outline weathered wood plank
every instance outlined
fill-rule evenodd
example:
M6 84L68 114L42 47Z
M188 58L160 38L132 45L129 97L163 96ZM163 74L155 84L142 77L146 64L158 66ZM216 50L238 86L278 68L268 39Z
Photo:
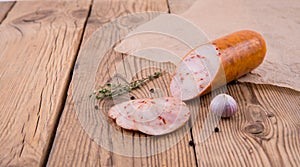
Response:
M68 2L47 1L17 2L1 25L0 30L0 95L1 99L0 104L0 166L39 166L43 164L48 155L49 146L65 99L67 88L69 84L70 73L73 67L79 45L81 40L82 32L88 13L90 1L81 0Z
M110 125L104 126L100 123L90 131L94 122L102 112L106 112L113 103L112 101L100 101L95 110L94 105L81 108L76 106L76 91L92 91L86 88L81 89L75 81L74 76L69 91L66 106L63 112L49 160L47 166L145 166L195 166L194 152L192 147L188 145L190 139L189 128L186 126L180 130L187 133L179 143L176 142L180 136L175 133L161 139L156 142L149 136L136 132L122 130L121 128L117 127L113 121L108 120ZM142 11L154 11L152 10L167 12L166 1L148 0L130 1L109 1L95 2L86 30L85 39L91 35L91 33L101 26L103 33L94 38L97 39L94 43L100 51L112 41L106 39L115 40L120 34L116 33L126 24L109 27L102 24L112 20L120 15ZM95 85L100 85L105 83L116 70L116 67L120 62L126 70L117 72L130 74L134 73L137 69L145 66L151 62L137 58L133 58L127 61L128 56L117 54L112 52L108 52L99 64ZM156 87L166 88L169 83L164 80L171 80L166 73L165 79L159 79L148 85L132 93L136 98L149 96L149 88ZM156 149L163 148L166 143L173 143L177 144L162 153L155 154ZM77 60L81 59L88 58L86 54L91 54L87 48L83 47ZM148 74L153 73L156 69L148 69L138 74L138 78L144 77ZM78 110L82 111L83 115L91 126L83 128L84 120L81 114L77 117ZM110 143L110 148L101 147L96 143L106 142ZM143 152L156 155L149 156L142 158L133 156L137 156ZM85 65L81 62L77 62L78 68ZM123 137L118 138L116 132L121 132ZM118 151L127 154L126 156L117 154ZM173 68L165 64L160 64L166 68ZM153 64L156 68L161 65ZM86 80L83 84L86 84L90 81ZM138 152L135 148L142 148ZM123 152L119 148L125 148ZM73 75L76 75L76 68ZM95 57L94 61L98 61Z
M11 9L13 6L15 2L0 2L0 25L2 22L6 17L8 13Z
M203 97L203 112L196 121L192 131L195 139L197 160L200 166L297 166L300 162L300 144L299 140L300 136L300 126L299 122L300 118L300 93L289 89L266 85L244 84L236 84L228 86L228 93L236 99L239 106L238 114L229 119L222 119L219 123L218 127L220 131L211 135L210 138L201 143L197 135L203 126L204 119L208 111L208 106L212 96L208 95Z
M266 85L244 84L232 85L228 87L229 94L236 98L239 105L239 113L234 117L230 119L221 120L219 126L220 132L212 134L207 140L203 141L199 134L204 126L204 122L208 112L209 104L212 98L211 94L201 98L201 107L202 111L196 120L192 130L192 134L196 144L195 148L196 152L197 162L199 166L297 166L300 162L299 154L300 142L299 143L300 133L300 113L300 93L292 90ZM168 0L171 13L183 13L195 0L184 1L176 0ZM206 3L211 1L202 1Z

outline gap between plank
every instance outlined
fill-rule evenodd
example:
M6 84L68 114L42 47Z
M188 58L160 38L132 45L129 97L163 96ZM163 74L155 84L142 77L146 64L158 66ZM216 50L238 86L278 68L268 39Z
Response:
M58 116L54 126L54 128L50 136L50 140L45 154L42 158L42 165L40 166L47 166L50 156L51 152L54 142L56 134L57 128L58 128L62 113L63 113L67 99L68 88L69 88L72 78L73 74L73 70L82 44L84 35L85 33L85 28L86 30L88 20L91 14L92 8L94 1L95 0L92 0L90 5L89 8L88 14L84 24L82 33L80 38L80 42L73 62L72 63L71 71L70 72L67 83L66 88L66 90L62 98L63 100L62 104L59 110ZM193 151L195 159L196 167L198 167L195 145L193 145ZM170 4L169 5L169 0L166 0L168 11L166 12L171 13ZM191 140L194 142L194 140L192 130L192 126L190 129ZM11 9L6 13L8 14ZM14 2L14 4L11 8L16 4ZM5 17L3 20L7 17L5 15Z
M2 20L0 20L0 26L2 23L7 17L10 12L17 2L15 0L9 9L4 16Z
M168 13L171 13L170 4L169 5L169 0L166 0L167 7L168 9Z
M45 152L46 152L44 156L42 158L42 162L41 166L46 167L49 159L54 142L56 134L57 129L59 125L60 120L67 100L67 96L71 81L72 81L73 71L74 71L75 63L77 59L79 52L80 51L84 36L88 21L89 17L90 17L94 0L91 0L91 4L89 6L88 14L84 23L83 30L81 35L80 40L77 51L76 52L75 57L72 62L71 64L71 68L65 89L66 90L62 98L62 104L59 110L57 118L55 121L55 124L52 133L50 134L50 138L48 146Z
M192 124L190 120L189 122L190 126L189 124L190 130L190 136L193 143L192 148L193 146L193 150L195 161L196 167L198 167L198 163L197 158L195 144L192 130Z
M195 160L196 167L200 166L198 164L196 152L195 144L193 144L192 147L193 147L193 151ZM195 143L194 140L192 129L192 126L190 120L189 122L190 126L189 124L190 130L190 136L193 143ZM168 10L168 14L169 12L171 15L170 3L169 5L169 0L166 0Z

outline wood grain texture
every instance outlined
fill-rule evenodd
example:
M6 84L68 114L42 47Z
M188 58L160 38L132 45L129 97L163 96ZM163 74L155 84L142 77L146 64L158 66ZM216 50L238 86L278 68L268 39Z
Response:
M48 155L47 154L53 133L59 117L68 85L70 74L77 52L81 38L83 28L89 9L89 1L56 2L44 1L36 1L32 2L17 2L1 25L0 30L0 93L1 100L0 103L0 166L40 166Z
M299 166L300 160L299 155L300 141L299 143L300 133L300 93L289 89L266 85L244 84L230 84L228 88L228 93L236 99L239 105L239 110L237 115L230 119L222 119L218 125L220 132L212 134L208 139L203 142L199 134L202 130L206 118L209 112L208 109L213 96L209 95L201 97L201 108L202 112L197 117L192 129L192 135L196 144L195 148L198 166ZM189 8L189 3L185 1L175 0L168 0L171 13L182 13Z
M80 90L74 89L76 86L73 81L68 92L68 97L56 135L54 143L47 166L198 166L297 166L299 163L299 123L300 93L292 90L265 85L243 84L232 84L228 86L228 91L237 101L239 105L239 111L237 115L230 119L221 120L218 126L221 132L213 133L205 142L200 142L199 132L200 132L205 120L212 95L206 95L194 101L188 102L191 107L192 112L199 112L198 117L192 117L190 124L193 125L192 132L192 136L186 136L177 144L168 150L158 154L142 158L133 158L138 152L133 152L128 156L119 155L102 148L97 143L101 138L103 142L108 141L113 148L118 147L126 148L124 145L135 147L140 145L153 144L153 151L158 147L163 146L163 142L169 142L175 139L170 138L160 143L145 143L141 140L147 136L140 133L123 130L117 127L111 122L113 128L103 132L109 132L113 129L120 131L126 136L132 136L131 142L126 142L121 138L117 138L112 135L96 132L98 129L93 129L100 138L91 139L81 125L81 121L76 114L76 106L73 98L76 91L89 91L88 89ZM138 11L148 5L149 6L155 7L151 1L123 2L109 1L95 2L85 33L85 42L97 28L119 16L124 14L128 11L133 12ZM110 50L105 56L98 68L96 81L95 85L100 85L105 83L112 76L116 69L118 63L124 64L124 73L134 73L135 69L146 64L151 62L135 58L131 63L123 60L128 56L117 54ZM139 90L132 92L135 97L145 97L149 96L149 88L154 87L166 88L170 79L168 75L164 75L163 80L157 80ZM108 109L113 103L110 101L100 101L98 105L94 106L86 106L84 112L88 112L91 107L95 107L96 113L100 109ZM141 72L135 77L140 78L156 70L152 69ZM188 142L193 138L196 144L195 149L196 160L195 161L193 147L188 146ZM101 42L94 44L100 48L108 42L99 40ZM164 64L160 65L171 70L175 67ZM158 5L156 9L165 10L162 5ZM107 33L104 33L97 38L104 38ZM135 141L134 137L141 138ZM200 106L200 110L197 110L197 106ZM183 128L185 131L189 126ZM76 64L80 67L83 64ZM111 36L112 39L117 37ZM103 127L99 126L99 130Z
M147 136L141 133L123 130L115 125L112 120L108 120L111 126L106 127L100 124L96 127L88 127L83 128L81 125L83 120L76 115L78 109L74 103L75 99L75 91L92 91L87 88L79 89L77 83L74 82L74 76L69 90L67 102L61 118L49 160L47 165L50 166L195 166L194 151L188 144L190 137L188 124L180 130L187 133L179 143L164 152L142 158L133 156L138 156L141 152L146 151L146 153L153 154L167 143L176 143L178 136L172 134L168 137L160 137L164 139L154 142ZM105 49L106 44L112 42L106 39L115 39L122 26L120 25L109 27L103 24L121 15L128 13L143 11L151 11L156 10L165 12L167 9L166 1L151 0L147 1L107 1L95 2L86 30L85 39L87 40L96 29L100 27L100 31L104 31L97 38L99 42L94 42L99 50ZM111 49L101 61L98 67L96 81L96 87L105 83L113 74L117 70L116 66L120 63L125 66L118 72L127 75L134 74L136 70L152 62L136 58L125 60L128 56L115 53ZM87 106L79 109L91 116L87 119L92 126L94 121L93 118L97 119L97 115L104 110L105 113L113 104L113 101L100 101L98 105ZM142 97L149 97L149 89L154 86L165 88L169 84L163 79L158 79L151 83L136 91L131 94L137 98ZM155 69L146 69L136 74L135 78L142 78L155 71ZM112 152L98 145L99 142L109 142ZM121 148L127 149L133 152L127 152L126 156L114 153ZM83 47L79 59L84 58L84 53L89 54L90 49ZM174 68L167 64L153 65L157 67L163 66L167 69ZM85 65L81 62L76 62L77 67L79 68ZM115 136L116 132L122 133L124 138ZM143 150L143 146L148 149L150 145L150 149ZM171 79L166 73L167 80ZM138 152L135 148L141 148ZM77 72L75 67L74 75Z
M11 9L15 3L16 2L0 2L0 24L1 24L3 20L4 20Z
M266 85L244 84L232 84L228 86L228 93L234 97L237 101L239 109L237 115L229 119L222 119L219 123L218 127L220 131L211 135L209 139L199 143L199 139L197 135L203 126L203 122L208 110L209 102L212 95L202 96L204 113L199 116L193 127L193 134L196 145L196 153L199 166L297 166L300 162L299 156L300 152L300 144L299 140L300 136L300 113L300 93L289 89Z
M127 0L128 1L122 0L94 0L94 5L93 5L91 14L88 20L88 24L84 33L84 41L89 38L90 35L97 30L100 26L104 24L112 21L116 18L122 16L135 13L138 12L149 12L154 11L163 12L167 13L168 9L165 1L161 0L146 0L142 2L141 1Z

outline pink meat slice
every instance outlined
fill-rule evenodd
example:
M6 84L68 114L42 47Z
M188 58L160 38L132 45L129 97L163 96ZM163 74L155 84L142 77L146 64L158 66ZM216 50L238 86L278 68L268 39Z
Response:
M210 85L213 76L214 77L220 64L218 53L213 45L208 44L202 46L185 56L183 60L179 63L175 72L173 75L170 86L170 90L173 96L179 98L183 101L192 99L196 97Z
M125 129L141 131L142 132L151 135L161 135L169 133L179 128L185 124L188 120L190 116L190 112L188 108L184 102L177 98L171 97L163 97L165 98L146 99L146 98L134 100L129 101L118 104L111 108L108 113L109 117L116 120L117 125Z

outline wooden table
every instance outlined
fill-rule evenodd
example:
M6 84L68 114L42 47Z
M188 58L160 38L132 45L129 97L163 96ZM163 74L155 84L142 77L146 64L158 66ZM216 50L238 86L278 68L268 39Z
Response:
M75 90L72 80L76 60L80 58L84 44L93 32L103 25L120 16L135 12L148 11L172 12L176 10L181 10L188 5L176 1L175 8L170 8L167 0L130 0L126 1L110 0L76 0L70 1L0 2L0 98L0 166L163 166L300 166L300 93L289 89L266 85L232 83L228 85L228 93L235 97L239 106L239 113L231 119L221 120L218 126L220 132L216 132L203 142L199 142L199 135L208 111L208 106L212 97L210 94L199 98L200 102L188 102L193 111L193 106L200 106L201 110L192 125L186 125L183 129L187 130L187 134L176 144L170 148L160 153L145 157L133 157L137 154L133 151L127 156L117 154L99 146L83 129L76 113L72 96ZM96 81L103 84L109 77L113 70L110 66L122 61L122 55L112 54L113 59L109 62L104 63L98 71L103 78L99 77ZM147 136L138 132L120 131L126 135L132 136L132 145ZM147 85L133 94L137 97L147 96L147 92L151 85ZM169 85L162 80L157 80L152 83L163 88ZM112 147L120 143L123 139L115 139L110 141ZM164 142L172 141L177 135L173 135ZM163 143L152 143L153 148L158 147Z

